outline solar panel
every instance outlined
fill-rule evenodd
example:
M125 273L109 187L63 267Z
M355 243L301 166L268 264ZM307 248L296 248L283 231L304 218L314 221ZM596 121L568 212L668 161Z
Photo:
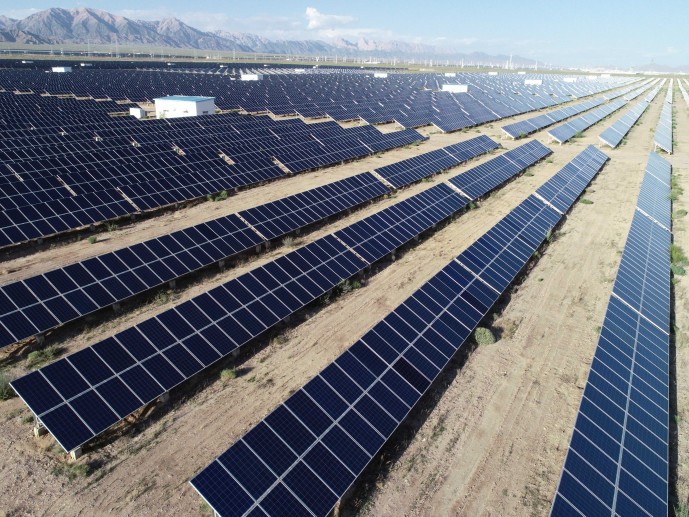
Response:
M498 148L499 144L484 135L482 135L473 139L419 155L385 166L375 169L375 172L396 188L405 186L426 177L457 165L462 162L480 155L492 149Z
M268 240L273 239L333 215L390 192L388 188L369 172L360 174L278 200L239 212L240 216Z
M555 140L561 143L565 143L577 134L587 129L612 113L620 109L626 105L627 101L623 99L617 99L586 114L548 131L548 134Z
M524 136L563 120L579 113L581 113L604 103L604 99L599 98L585 101L578 104L550 112L524 121L518 122L504 126L500 128L513 138L518 138Z
M651 99L644 98L612 125L599 135L600 141L613 148L617 147L622 140L632 127L646 110L650 102L655 96L660 89L660 85L653 90ZM632 100L640 95L644 92L652 87L655 81L635 91L633 94L625 95L625 100Z
M569 447L550 515L668 515L668 452L670 281L670 232L639 209L637 205L582 398ZM662 219L670 217L671 206L661 201L654 212L664 211ZM651 153L649 164L658 165L658 157ZM642 187L639 202L649 204ZM669 194L669 185L665 185L665 196ZM652 176L647 170L644 180Z
M552 152L538 141L534 140L507 152L449 180L450 183L459 189L471 199L478 198L515 175L529 167Z
M284 513L326 516L393 433L513 279L544 240L548 229L558 223L563 216L534 196L530 197L443 269L323 370L189 482L219 515L278 515Z
M666 102L663 106L654 137L654 142L656 149L660 148L670 154L673 152L673 139L672 116L672 105Z
M548 203L561 213L567 212L583 190L582 185L588 184L608 157L593 146L589 146L561 170L561 174L550 179L536 190L536 195Z

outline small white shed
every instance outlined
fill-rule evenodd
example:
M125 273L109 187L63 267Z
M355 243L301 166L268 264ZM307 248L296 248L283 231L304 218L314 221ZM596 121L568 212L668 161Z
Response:
M453 93L467 93L468 91L468 85L466 84L444 84L442 87L442 91L447 91Z
M384 72L374 72L374 78L387 78L388 76L388 74Z
M146 117L146 112L147 111L142 108L138 107L134 107L129 110L131 116L133 116L138 119L140 119Z
M241 76L241 80L244 81L258 81L263 80L263 74L250 74L242 73Z
M62 66L58 67L52 67L52 72L64 73L67 72L72 72L72 67L70 66Z
M175 95L161 98L154 99L156 114L156 118L172 118L192 116L210 115L215 113L214 97L204 97Z

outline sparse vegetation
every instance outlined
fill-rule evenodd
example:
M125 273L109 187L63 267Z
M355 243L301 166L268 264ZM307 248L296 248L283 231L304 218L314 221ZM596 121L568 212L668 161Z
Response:
M533 172L526 170L528 171L524 172L524 176L529 177L530 177L534 176Z
M97 237L95 236L92 236L88 237L88 242L91 244L95 244L97 241Z
M487 328L483 327L477 327L474 332L474 339L477 345L482 346L494 344L496 341L494 336L491 330Z
M545 161L546 163L550 163L549 164L554 162L554 160L551 155L551 157L548 157Z
M63 462L53 467L52 472L54 476L66 476L69 480L73 480L77 478L85 478L91 473L91 469L89 465L85 463L80 463L68 464Z
M292 247L295 245L295 241L294 237L290 236L289 236L282 238L282 245L286 247Z
M687 214L687 210L681 209L676 211L673 217L675 219L677 219L685 217Z
M107 223L106 225L106 229L108 232L112 232L117 230L119 229L119 225L115 223Z
M577 131L572 138L575 139L583 138L583 134L582 131Z
M675 265L689 266L689 261L681 248L681 247L673 243L670 246L670 255L671 263Z
M223 382L226 382L237 378L237 373L236 369L232 368L233 369L224 369L221 371L220 378Z
M586 198L581 198L579 202L583 204L590 205L594 202Z
M225 190L223 190L219 195L215 197L215 200L216 202L226 200L228 197L228 192Z
M27 367L32 368L38 368L53 361L58 356L61 351L58 347L52 345L43 349L30 352L27 358Z
M10 383L13 380L5 373L0 371L0 400L7 400L14 397L16 395L13 389L11 388Z

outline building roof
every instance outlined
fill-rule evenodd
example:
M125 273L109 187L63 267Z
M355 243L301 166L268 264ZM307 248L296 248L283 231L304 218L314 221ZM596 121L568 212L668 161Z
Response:
M212 100L216 99L213 97L189 96L176 95L164 97L159 98L155 98L154 101L164 100L167 101L179 101L198 102Z

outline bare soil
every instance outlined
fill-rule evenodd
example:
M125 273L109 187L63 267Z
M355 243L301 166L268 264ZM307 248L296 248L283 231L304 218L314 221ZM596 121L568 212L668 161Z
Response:
M341 514L400 515L547 515L561 468L589 365L633 213L655 127L664 95L662 91L618 150L602 149L612 158L584 195L594 204L575 206L558 234L491 324L499 339L496 344L475 349L464 362L454 362L407 426L409 439L394 439L339 508ZM187 481L300 386L306 382L420 286L587 146L598 142L598 134L631 107L632 103L569 144L550 146L555 152L550 162L543 161L447 225L407 247L395 260L379 264L363 280L363 286L324 305L310 308L248 350L174 392L169 403L152 405L94 441L77 464L89 466L90 474L81 477L50 435L33 439L29 411L18 398L0 403L0 419L5 446L0 471L4 480L0 508L7 515L209 515ZM109 232L94 246L83 241L57 243L53 248L4 261L3 284L200 222L262 203L478 135L475 130L446 135L424 127L431 140L420 145L289 178L233 195L227 201L183 208ZM225 269L211 269L174 289L126 306L119 314L100 314L91 321L47 337L65 353L74 352L292 250L280 245ZM394 198L379 200L297 238L297 245L310 242L493 157L488 155L401 191ZM670 158L679 169L686 169L689 146L687 108L679 97L677 153ZM0 359L11 376L26 373L27 346L4 352ZM477 129L495 139L502 139L501 125L531 117L530 113ZM685 333L683 349L678 346L678 365L689 362L689 334ZM689 496L689 471L679 470L681 494ZM222 367L237 368L237 379L219 380ZM680 413L689 418L689 397L683 395ZM500 140L508 150L529 140ZM685 301L686 279L675 286ZM546 130L531 136L547 144ZM685 393L689 378L677 375ZM689 330L689 323L677 317L677 325ZM689 448L685 444L679 455L686 458ZM675 239L687 238L680 230Z

